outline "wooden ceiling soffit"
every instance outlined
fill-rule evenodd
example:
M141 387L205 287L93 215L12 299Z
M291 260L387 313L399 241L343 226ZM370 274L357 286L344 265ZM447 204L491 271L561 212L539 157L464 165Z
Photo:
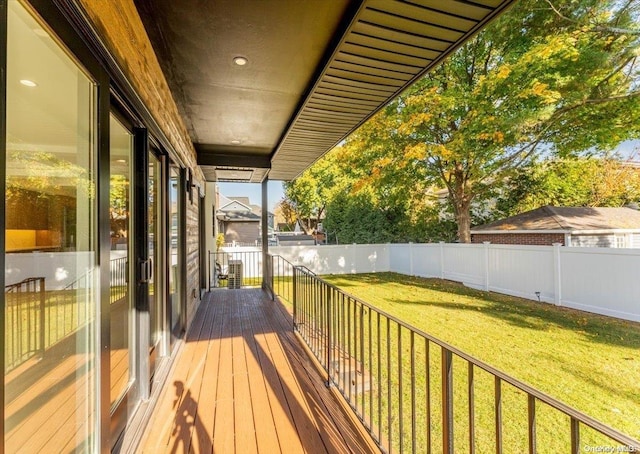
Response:
M278 144L272 158L269 179L292 180L318 158L342 140L376 112L424 74L442 61L449 54L509 6L514 0L452 0L444 2L440 0L409 0L402 2L383 0L364 0L319 76L312 85Z

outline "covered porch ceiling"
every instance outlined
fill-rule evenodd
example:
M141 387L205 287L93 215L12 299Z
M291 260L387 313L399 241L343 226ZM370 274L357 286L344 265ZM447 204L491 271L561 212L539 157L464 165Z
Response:
M234 181L259 182L264 179L291 180L337 144L372 115L499 14L515 0L228 0L134 0L198 154L198 161L208 181Z

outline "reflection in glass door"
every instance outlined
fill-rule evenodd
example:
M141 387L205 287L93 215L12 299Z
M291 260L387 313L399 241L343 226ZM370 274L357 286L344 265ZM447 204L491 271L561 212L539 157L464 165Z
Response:
M149 256L152 267L151 279L149 281L149 301L150 331L149 345L151 377L155 370L158 356L162 356L166 352L161 352L164 329L164 300L163 263L164 256L162 248L165 229L163 229L162 192L162 160L153 153L149 151L148 190L148 234Z
M134 369L132 362L135 357L131 353L133 326L132 298L130 268L131 256L131 221L130 217L131 207L131 161L133 145L133 136L112 114L110 120L110 233L111 239L110 262L110 367L111 371L110 392L110 403L112 413L123 399L134 379L133 373Z
M181 260L181 233L180 222L182 215L182 204L180 195L181 181L179 168L171 165L169 177L169 189L168 193L169 197L168 203L169 207L169 252L168 256L169 264L169 291L171 343L181 335L183 328L182 316L183 312L181 293L182 289L181 280L182 273Z

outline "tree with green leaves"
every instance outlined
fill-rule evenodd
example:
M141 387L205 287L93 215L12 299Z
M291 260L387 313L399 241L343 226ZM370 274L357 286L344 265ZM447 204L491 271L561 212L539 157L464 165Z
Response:
M640 65L638 61L640 39L639 10L640 0L521 0L508 12L465 44L367 123L349 141L348 146L361 148L355 168L368 170L362 181L369 182L392 179L404 187L418 184L445 187L456 222L459 242L470 242L471 203L490 196L495 186L541 155L573 156L610 150L622 141L640 137Z
M619 207L640 203L640 168L632 163L611 159L595 159L566 159L546 160L516 171L500 190L496 200L496 217L506 217L547 205L560 206L600 206Z
M335 190L338 183L338 174L333 156L331 152L322 159L318 161L293 181L284 183L284 190L288 209L294 211L296 222L309 235L324 216L327 203Z

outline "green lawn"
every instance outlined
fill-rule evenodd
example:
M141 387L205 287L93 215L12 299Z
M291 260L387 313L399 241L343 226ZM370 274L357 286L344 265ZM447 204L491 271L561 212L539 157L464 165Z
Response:
M329 282L375 306L505 372L607 424L638 439L640 438L640 324L487 292L474 290L456 283L434 279L415 278L392 273L379 273L366 275L322 276ZM514 438L526 434L526 427L514 429ZM505 411L505 426L508 426L509 412ZM491 430L491 422L487 422L487 430ZM551 427L549 437L555 436ZM521 405L521 410L526 412L526 406Z

